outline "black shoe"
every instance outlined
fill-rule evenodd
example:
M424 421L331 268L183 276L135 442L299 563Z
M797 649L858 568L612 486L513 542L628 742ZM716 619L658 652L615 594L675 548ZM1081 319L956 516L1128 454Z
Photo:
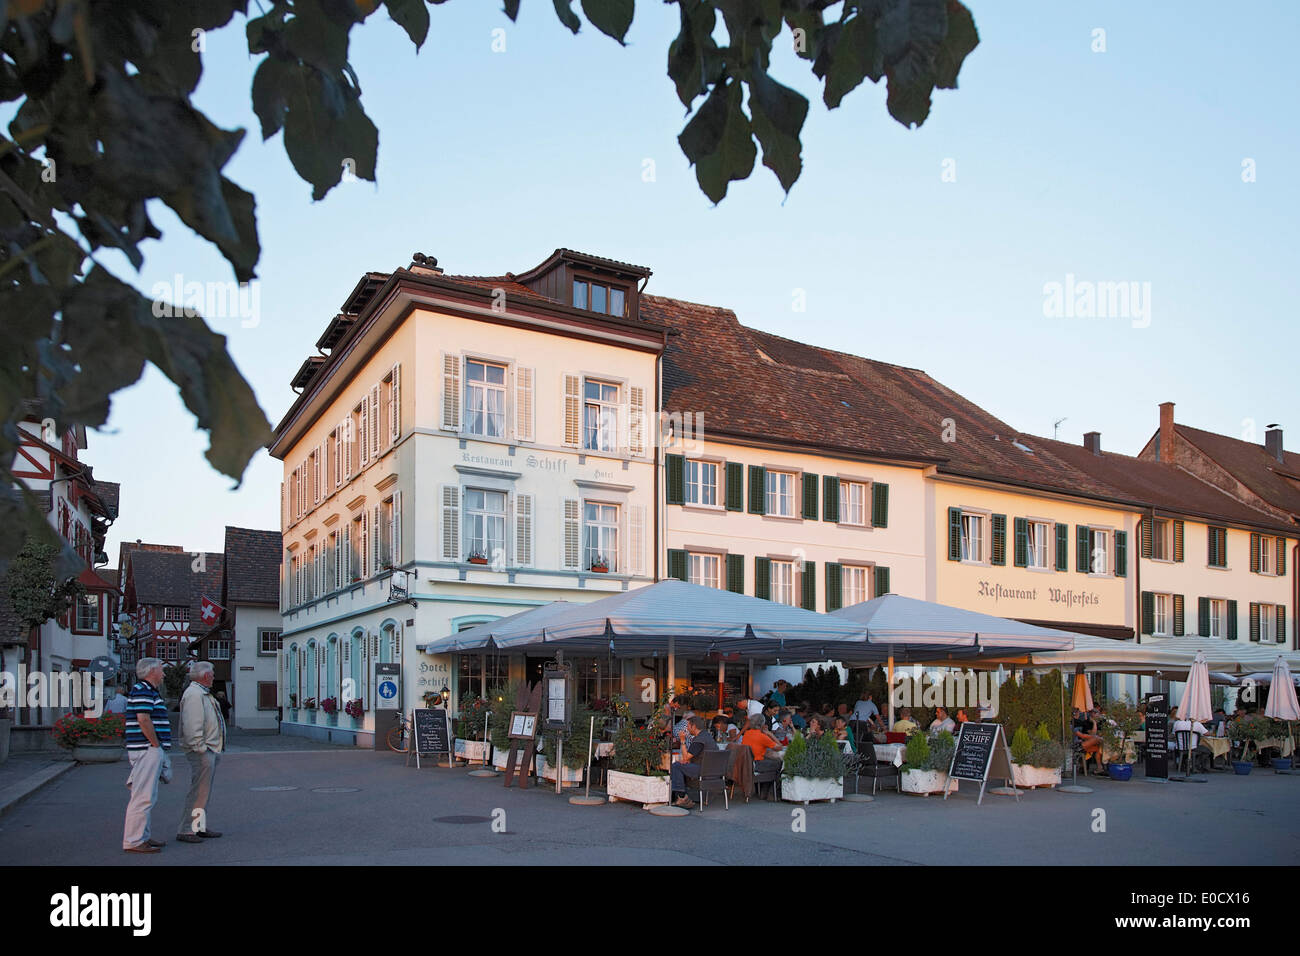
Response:
M215 831L208 831L199 831L197 834L198 837L206 839L214 838L218 838L222 836L221 832Z
M128 852L148 854L159 853L161 849L146 842L130 847L124 848L124 852Z
M148 845L158 848L165 846L167 841L160 841L151 839L147 841Z
M176 838L178 842L191 843L195 844L203 842L202 841L199 836L194 834L178 834Z

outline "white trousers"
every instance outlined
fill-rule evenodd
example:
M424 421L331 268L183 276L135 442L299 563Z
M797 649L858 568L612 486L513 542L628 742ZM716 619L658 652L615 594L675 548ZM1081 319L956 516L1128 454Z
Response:
M128 751L131 768L126 784L131 793L126 812L123 842L123 848L127 849L144 843L150 839L150 813L157 799L160 774L167 759L164 749L151 747L144 750Z

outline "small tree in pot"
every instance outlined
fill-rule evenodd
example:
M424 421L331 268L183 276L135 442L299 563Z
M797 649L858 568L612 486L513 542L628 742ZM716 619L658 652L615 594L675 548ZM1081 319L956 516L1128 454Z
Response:
M1125 695L1109 704L1106 716L1098 721L1098 728L1106 752L1112 754L1114 758L1109 765L1108 772L1113 779L1126 780L1131 777L1134 752L1132 737L1142 726L1143 720L1129 696Z
M784 800L807 803L811 800L829 799L833 802L843 795L844 757L834 737L828 732L806 740L800 732L796 732L786 751L783 762L781 795Z
M669 753L667 737L652 721L648 727L637 727L629 719L619 729L615 737L611 769L608 774L607 791L611 801L620 799L646 804L667 803L670 798L668 773L663 767L663 758Z

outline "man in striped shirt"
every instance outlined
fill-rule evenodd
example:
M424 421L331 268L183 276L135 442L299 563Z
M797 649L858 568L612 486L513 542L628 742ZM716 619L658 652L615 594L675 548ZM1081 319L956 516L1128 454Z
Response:
M157 800L158 785L161 775L170 778L170 758L168 752L171 746L170 723L165 704L159 692L163 679L163 664L158 658L142 658L137 665L138 680L127 696L126 725L126 743L131 769L127 782L131 794L126 813L123 843L124 851L139 853L158 853L165 842L150 839L150 813Z

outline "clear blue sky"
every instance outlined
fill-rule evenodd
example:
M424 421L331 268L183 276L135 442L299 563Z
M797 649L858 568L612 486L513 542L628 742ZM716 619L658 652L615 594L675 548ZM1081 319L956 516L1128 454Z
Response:
M1107 449L1135 453L1157 425L1157 403L1172 399L1181 422L1240 436L1244 420L1283 423L1292 449L1300 445L1295 363L1300 146L1293 39L1300 27L1300 5L1275 1L1236 11L1217 4L1061 3L968 0L983 39L962 70L959 91L939 91L925 127L907 131L886 115L883 86L864 84L836 111L826 111L807 65L782 49L774 73L814 101L803 135L805 171L787 198L763 166L715 208L705 199L675 141L685 118L663 66L678 21L675 8L641 0L626 49L588 27L573 38L543 0L526 0L517 26L493 2L456 0L431 9L430 39L419 54L382 10L353 32L351 57L380 136L378 183L346 183L317 204L293 171L278 136L264 144L247 95L256 61L246 53L242 20L210 37L197 102L216 123L249 131L227 174L257 196L261 241L261 322L214 321L274 425L294 398L287 382L362 271L406 266L413 250L432 254L451 273L493 274L530 268L559 245L646 265L654 271L648 291L733 308L748 326L921 369L1021 429L1050 436L1057 418L1065 441L1097 428ZM224 524L277 528L280 463L260 454L237 492L202 459L207 444L170 384L151 368L141 383L117 396L107 433L92 433L88 457L100 478L122 481L121 517L109 536L110 557L125 538L221 550ZM147 246L145 270L114 269L146 292L159 280L229 281L225 262L159 204L153 215L165 238ZM1075 279L1151 283L1151 320L1045 318L1043 286ZM506 52L491 52L494 28L506 30ZM1257 182L1241 181L1244 158L1256 161ZM1092 52L1095 28L1105 29L1106 53ZM795 289L806 290L807 312L791 309ZM656 162L656 182L641 179L646 158ZM941 181L947 159L955 160L956 182Z

